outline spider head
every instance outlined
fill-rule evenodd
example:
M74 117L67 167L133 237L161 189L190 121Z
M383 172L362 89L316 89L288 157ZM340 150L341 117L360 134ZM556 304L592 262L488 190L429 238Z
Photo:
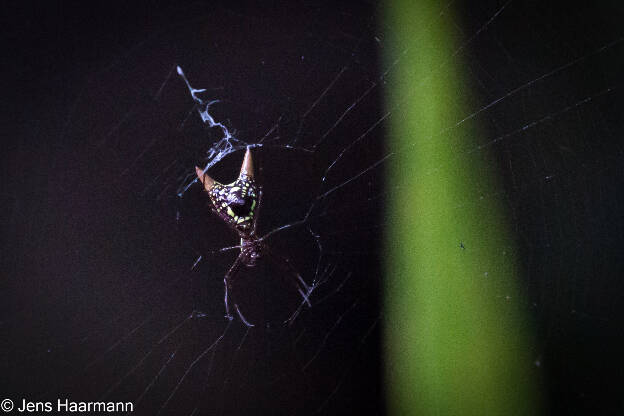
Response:
M255 214L257 210L258 200L258 190L253 177L253 169L251 153L248 147L241 168L239 176L235 182L226 185L219 183L203 172L204 171L196 166L196 173L198 178L202 183L209 196L216 214L229 226L237 232L241 237L246 238L253 234L255 226Z

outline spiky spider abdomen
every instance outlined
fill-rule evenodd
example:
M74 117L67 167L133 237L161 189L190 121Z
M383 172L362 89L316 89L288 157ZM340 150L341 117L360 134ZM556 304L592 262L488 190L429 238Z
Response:
M210 197L212 201L214 209L218 216L241 234L241 237L250 235L253 230L253 221L254 213L257 203L257 191L254 179L243 174L233 183L229 185L224 185L216 183L210 192Z

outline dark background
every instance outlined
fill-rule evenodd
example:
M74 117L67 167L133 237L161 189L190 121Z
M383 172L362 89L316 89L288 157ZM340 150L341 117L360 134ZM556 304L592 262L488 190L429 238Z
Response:
M246 329L236 320L229 327L223 317L221 278L235 257L231 252L210 257L209 251L237 243L231 233L209 215L204 194L195 186L181 199L175 195L184 175L199 163L216 132L202 127L185 86L175 74L174 65L181 65L194 86L223 101L214 111L246 141L254 142L278 122L275 145L295 145L295 152L271 145L258 151L259 174L266 191L261 228L264 232L302 217L315 196L359 173L383 156L383 123L359 143L323 184L320 177L341 150L358 139L381 115L381 90L376 86L314 152L308 152L350 104L381 79L385 26L379 22L377 6L367 3L270 6L156 3L92 5L47 2L4 6L2 189L2 396L50 401L62 396L75 400L141 400L138 414L154 414L161 409L193 361L201 356L162 411L174 414L234 414L383 413L383 382L381 378L379 253L385 185L382 170L374 170L319 204L314 220L271 241L310 281L317 268L334 272L316 294L317 306L302 313L295 326ZM475 119L485 132L481 150L496 155L509 216L523 259L526 308L537 329L534 369L551 414L605 414L622 409L623 362L621 352L623 212L622 7L616 2L593 2L583 6L535 2L459 2L453 21L468 82L477 94L468 111L484 110ZM234 177L243 154L237 151L210 172L225 183ZM314 232L324 244L320 264ZM268 297L279 303L284 295L276 288ZM186 320L194 309L206 317ZM332 84L328 94L314 106L321 93ZM204 259L191 271L199 254Z

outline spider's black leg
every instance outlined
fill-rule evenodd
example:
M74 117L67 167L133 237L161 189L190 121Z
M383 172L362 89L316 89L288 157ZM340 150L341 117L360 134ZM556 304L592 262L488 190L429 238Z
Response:
M253 220L252 231L253 229L255 234L256 226L258 221L260 210L262 199L262 195L263 195L261 186L258 190L257 206Z
M312 290L310 286L308 286L299 273L292 265L289 260L277 254L265 245L264 244L263 251L276 266L286 272L286 273L306 304L311 308L311 304L309 300L309 296Z
M241 252L238 256L235 261L226 274L224 278L224 283L225 291L224 300L226 312L226 318L232 321L233 317L230 313L228 298L228 293L231 289L231 284L238 272L242 263L242 259L243 253Z
M248 327L253 327L256 325L249 323L241 312L237 304L234 305L241 321Z

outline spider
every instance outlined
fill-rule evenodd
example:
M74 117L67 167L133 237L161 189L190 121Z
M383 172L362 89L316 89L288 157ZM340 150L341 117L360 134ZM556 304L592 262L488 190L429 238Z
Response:
M224 277L225 294L224 299L226 318L232 320L230 300L232 289L232 285L242 268L255 268L261 258L265 258L272 263L287 276L307 305L311 306L308 297L311 292L310 288L289 261L270 249L261 237L257 236L256 229L262 197L262 189L256 185L254 178L253 165L251 150L247 147L238 178L232 183L225 185L216 181L209 176L199 167L195 167L198 180L202 183L210 199L212 211L231 229L237 233L240 238L240 253ZM248 326L254 326L243 315L236 301L232 298L234 307L242 322ZM293 314L286 322L293 319L297 314Z

